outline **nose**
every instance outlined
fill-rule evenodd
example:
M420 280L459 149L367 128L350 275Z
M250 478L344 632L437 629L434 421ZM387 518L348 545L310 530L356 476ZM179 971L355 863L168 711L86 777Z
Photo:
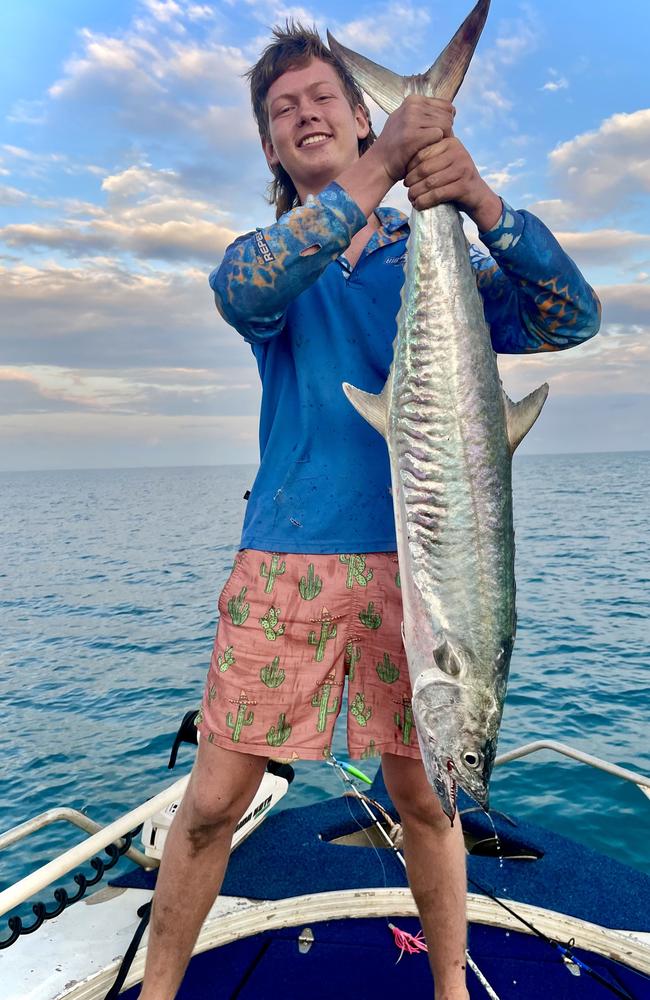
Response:
M320 119L320 115L316 106L312 104L305 104L300 106L298 113L297 124L300 126L304 125L310 122L318 121Z

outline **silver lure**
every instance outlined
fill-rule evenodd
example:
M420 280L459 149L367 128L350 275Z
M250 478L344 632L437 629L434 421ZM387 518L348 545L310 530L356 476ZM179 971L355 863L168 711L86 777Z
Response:
M549 389L546 384L516 405L503 392L458 210L447 204L424 211L413 211L393 361L384 390L376 396L344 383L344 391L359 413L385 436L389 451L403 603L403 633L413 693L412 707L426 773L452 823L456 812L456 781L486 809L516 625L511 475L511 454L539 415ZM389 114L412 92L452 100L463 80L487 15L490 0L480 0L428 73L402 78L329 39L332 51L349 67L361 86Z

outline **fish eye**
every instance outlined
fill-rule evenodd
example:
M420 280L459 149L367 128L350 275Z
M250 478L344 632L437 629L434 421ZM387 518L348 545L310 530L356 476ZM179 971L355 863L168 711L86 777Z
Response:
M471 769L477 769L481 762L481 754L477 751L472 751L468 750L463 752L462 759L466 766Z

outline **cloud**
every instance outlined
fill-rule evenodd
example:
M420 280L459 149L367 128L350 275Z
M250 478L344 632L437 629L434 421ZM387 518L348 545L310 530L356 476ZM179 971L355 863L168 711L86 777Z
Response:
M0 412L8 414L65 412L202 416L237 415L253 416L258 412L260 395L257 375L252 365L221 370L177 368L98 370L37 365L0 368Z
M24 201L28 197L24 191L11 186L0 184L0 205L4 205L7 206L19 204Z
M583 217L597 217L621 208L630 207L639 197L650 193L650 109L642 109L631 113L618 113L603 121L598 129L580 134L573 139L559 145L549 154L549 162L554 182L562 194L572 200Z
M568 81L565 77L560 75L557 71L551 68L549 71L550 79L540 88L542 91L557 92L558 90L567 89L569 85Z
M51 262L38 268L20 263L0 267L0 345L5 365L50 365L77 368L190 367L211 368L217 360L222 369L253 363L250 349L218 315L205 271L179 267L168 273L150 269L138 274L114 260L96 259L67 269Z
M158 259L169 261L197 261L213 267L225 248L238 234L223 224L224 213L208 202L185 197L179 176L172 170L155 170L147 165L135 166L103 178L101 187L108 197L107 208L74 202L69 206L72 217L57 223L16 223L0 228L0 237L8 246L18 248L46 248L59 250L73 256L114 253L128 253L145 260Z
M200 417L144 415L85 414L82 420L77 413L50 413L45 417L40 414L17 414L0 424L0 460L4 469L30 469L111 468L181 465L210 465L225 463L256 463L258 456L258 419L253 416L226 416Z
M422 31L432 21L428 8L405 2L392 2L376 8L370 16L328 26L337 40L362 54L368 53L389 52L394 59L395 38L399 37L401 47L410 50L419 45Z
M614 259L620 267L622 261L636 256L641 253L647 256L650 252L650 235L631 231L611 229L598 229L587 232L556 231L555 235L562 247L573 257L582 264L595 264L610 265Z
M607 397L614 389L620 395L645 393L647 384L647 373L650 366L650 316L646 325L636 325L618 323L608 317L605 306L603 330L592 340L567 351L518 357L499 357L499 368L508 386L518 398L530 392L532 387L545 381L551 385L553 396L601 395L604 406Z
M46 121L45 104L42 100L18 100L13 105L7 115L7 120L14 124L18 124L41 125Z
M613 324L630 324L645 328L647 338L650 343L650 284L635 284L605 286L597 289L603 305L603 315L606 322ZM645 368L644 374L646 382L650 365Z

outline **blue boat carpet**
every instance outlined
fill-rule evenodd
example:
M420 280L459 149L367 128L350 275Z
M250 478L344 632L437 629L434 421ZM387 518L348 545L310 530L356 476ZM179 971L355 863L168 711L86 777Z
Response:
M271 899L339 889L406 885L403 868L391 851L333 844L328 841L368 825L368 817L354 797L341 797L273 814L231 855L222 893L258 899ZM493 894L564 912L611 928L650 931L650 877L554 833L524 822L514 823L496 812L491 814L504 854L534 854L538 860L511 860L469 855L468 877ZM493 838L492 824L481 811L469 811L463 818L464 829L475 838ZM112 885L147 888L155 884L155 873L137 869L111 881ZM397 819L379 771L369 794ZM472 810L473 803L461 793L458 808ZM473 884L469 890L479 891Z

